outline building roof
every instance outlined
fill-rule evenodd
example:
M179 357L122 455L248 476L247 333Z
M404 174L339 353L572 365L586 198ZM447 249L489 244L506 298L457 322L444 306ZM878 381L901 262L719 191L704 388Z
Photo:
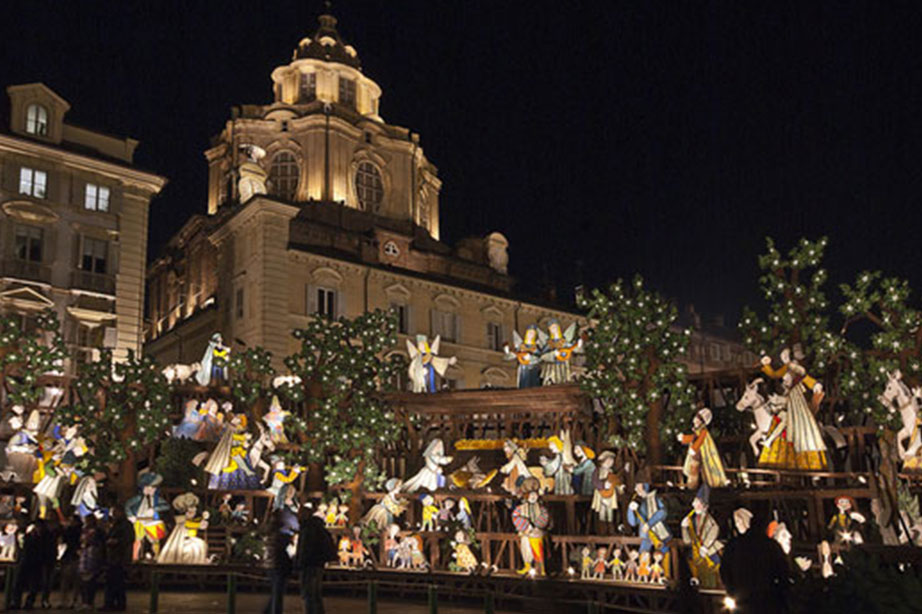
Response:
M316 59L328 62L337 62L361 70L361 63L354 48L344 43L336 28L337 21L335 17L329 14L323 14L318 17L319 26L312 37L303 39L295 50L293 59Z

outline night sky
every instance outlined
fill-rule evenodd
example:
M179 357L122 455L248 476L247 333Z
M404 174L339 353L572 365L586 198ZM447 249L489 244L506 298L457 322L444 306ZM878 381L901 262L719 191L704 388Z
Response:
M436 2L419 0L339 2L332 6L343 38L357 49L365 72L382 87L381 113L385 120L417 131L444 184L441 196L441 235L447 240L498 230L509 236L512 273L537 285L546 274L565 292L580 280L593 285L641 271L651 284L679 302L736 318L743 303L758 302L756 258L769 234L786 246L801 236L830 236L827 262L833 282L850 280L862 268L879 269L906 277L920 290L922 161L922 10L918 4L883 8L878 3L600 2ZM288 62L299 39L314 32L320 1L196 2L5 2L0 35L6 57L0 64L0 84L43 81L72 103L69 122L140 139L136 163L170 178L170 185L154 203L150 222L153 254L191 213L206 211L206 166L202 153L236 104L270 102L272 68Z

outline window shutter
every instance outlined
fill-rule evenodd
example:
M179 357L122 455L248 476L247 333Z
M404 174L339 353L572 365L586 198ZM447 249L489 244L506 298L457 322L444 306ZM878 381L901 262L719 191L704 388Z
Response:
M414 335L413 312L412 308L408 303L405 307L406 319L406 333L409 335Z
M117 344L117 328L111 326L104 328L103 341L103 347L108 348L115 348Z
M315 315L318 309L317 300L317 288L309 283L306 289L306 315Z
M492 333L492 322L487 321L485 325L485 347L488 349L493 349L492 336L491 331Z
M440 315L437 309L433 308L430 311L430 336L434 338L439 332L439 317Z
M452 313L452 317L454 332L454 340L457 344L461 342L461 319L460 314L456 313Z
M346 316L346 293L341 289L336 289L334 292L334 312L337 318Z

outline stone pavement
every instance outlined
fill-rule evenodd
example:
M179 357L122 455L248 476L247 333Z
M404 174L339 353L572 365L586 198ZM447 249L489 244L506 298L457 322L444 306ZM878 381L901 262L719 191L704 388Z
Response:
M226 610L226 596L222 593L203 592L198 593L160 592L158 613L163 614L224 614ZM366 599L332 596L325 598L325 614L364 614L368 611ZM428 610L427 604L421 601L403 602L390 598L379 598L377 614L426 614ZM268 599L266 595L251 593L237 593L237 614L260 614ZM149 606L149 593L129 592L128 612L132 614L147 614ZM464 607L440 601L438 609L438 614L476 614L484 612L482 608ZM285 614L301 614L302 610L300 600L296 593L289 593L285 600ZM34 613L70 612L74 610L44 610L36 609L27 611ZM97 598L97 604L101 606L101 593ZM53 604L57 595L53 593Z

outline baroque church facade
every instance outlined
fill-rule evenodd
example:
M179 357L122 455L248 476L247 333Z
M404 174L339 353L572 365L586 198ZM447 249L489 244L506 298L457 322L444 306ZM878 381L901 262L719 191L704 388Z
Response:
M260 346L271 351L280 370L282 358L298 348L290 333L318 315L353 317L378 308L396 311L400 336L397 351L405 351L405 339L421 334L442 336L442 355L459 357L442 384L450 388L514 387L514 364L504 360L503 349L513 331L558 318L565 326L579 316L564 310L517 298L508 271L508 240L499 232L463 239L452 247L440 240L439 211L440 180L436 168L426 157L417 134L386 122L380 114L381 87L363 73L357 51L341 39L332 15L321 15L316 33L298 43L290 62L272 71L273 100L270 104L238 106L205 154L209 169L207 212L191 217L148 269L148 339L144 350L163 364L198 361L212 332L218 331L233 349Z

